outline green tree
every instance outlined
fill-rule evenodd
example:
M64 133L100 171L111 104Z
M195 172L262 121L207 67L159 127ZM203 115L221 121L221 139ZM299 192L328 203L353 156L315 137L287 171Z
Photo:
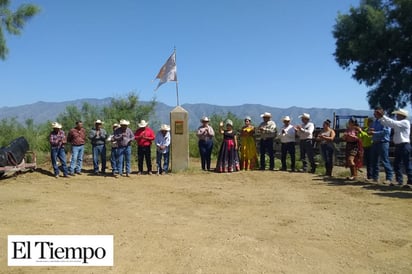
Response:
M102 112L105 120L107 122L113 123L118 122L122 119L130 120L131 125L135 126L137 122L143 119L148 120L150 116L153 112L156 104L155 99L148 104L144 105L139 103L139 99L137 94L134 92L130 92L126 97L114 98L111 101L110 105L103 108Z
M336 48L334 55L337 62L342 69L353 70L353 78L359 82L364 84L370 88L367 95L369 104L372 108L379 105L389 112L397 107L404 107L412 102L412 0L362 0L359 7L352 7L348 14L339 14L333 30L333 35L336 40Z
M40 11L40 8L35 5L31 4L23 4L18 7L16 11L11 11L9 7L11 0L0 0L0 58L4 61L8 53L8 50L5 37L5 29L9 34L16 35L20 35L23 28L27 20L32 17Z

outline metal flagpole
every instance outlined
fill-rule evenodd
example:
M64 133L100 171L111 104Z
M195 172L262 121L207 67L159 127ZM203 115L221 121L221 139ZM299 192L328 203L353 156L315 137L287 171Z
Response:
M178 86L177 71L176 51L176 47L174 47L175 60L176 72L176 76L175 74L176 80L176 90L177 102L177 106L179 106L179 99Z

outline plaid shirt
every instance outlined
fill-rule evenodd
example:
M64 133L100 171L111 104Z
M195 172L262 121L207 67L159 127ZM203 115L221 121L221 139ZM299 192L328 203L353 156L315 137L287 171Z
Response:
M53 130L50 134L49 139L49 141L51 145L51 147L61 147L66 143L66 139L64 131L62 130L57 131L57 132Z

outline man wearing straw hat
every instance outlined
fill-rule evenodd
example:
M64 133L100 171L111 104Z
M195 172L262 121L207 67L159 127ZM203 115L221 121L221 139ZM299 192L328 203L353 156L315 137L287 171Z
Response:
M206 170L210 171L211 169L211 157L213 146L213 139L215 134L213 129L209 124L209 118L205 116L203 116L200 120L201 124L202 125L198 127L196 134L198 138L198 144L199 152L201 159L201 166L202 170L206 171Z
M396 115L396 120L390 118L385 115L384 114L382 109L376 111L375 115L382 125L390 127L394 129L393 141L395 145L395 150L394 169L397 183L401 186L403 185L403 176L402 172L401 163L403 163L407 177L407 185L403 186L411 189L412 185L412 165L410 161L410 158L412 154L412 149L410 143L410 121L407 119L408 115L408 111L403 109L399 109L391 113Z
M152 174L151 151L151 145L155 138L154 131L150 128L145 120L141 120L138 124L138 128L135 133L134 136L138 146L137 157L138 155L138 175L143 174L143 164L145 158L147 168L147 172L150 176Z
M169 149L171 141L170 134L170 129L169 125L163 124L162 124L159 131L157 133L155 138L156 150L157 175L167 174L169 166ZM162 156L163 158L163 167L162 164Z
M284 124L279 134L279 138L281 142L281 170L286 172L287 168L286 161L287 155L289 152L291 163L291 171L294 172L295 170L295 161L296 163L295 156L295 136L296 134L294 126L290 123L291 120L289 116L286 116L281 119Z
M102 126L103 122L100 120L96 120L95 123L95 127L91 129L90 133L89 134L89 139L91 140L93 157L94 174L99 176L99 157L101 160L101 172L104 176L106 169L106 144L105 146L107 135L106 131Z
M114 135L115 131L121 126L117 123L114 123L112 126L113 133L107 138L107 141L110 142L111 146L111 152L110 159L112 170L112 175L117 176L115 175L119 173L117 169L118 167L118 162L117 149L118 145L116 140L114 140Z
M274 139L277 135L276 124L275 122L271 120L272 115L268 111L260 115L263 119L263 122L259 125L258 130L260 134L260 170L265 170L265 157L267 152L269 156L269 170L274 170L274 148L273 150Z
M117 165L118 163L117 170L118 174L115 174L115 177L123 175L123 164L125 161L126 167L126 176L129 177L131 170L131 143L134 139L134 135L131 129L128 127L130 123L129 121L123 119L119 121L120 126L117 130L116 128L113 139L117 141Z
M60 161L63 172L64 177L68 177L68 170L66 162L66 155L64 147L66 143L66 137L64 132L62 129L62 125L57 122L53 122L52 125L53 130L51 131L49 136L49 140L51 147L51 159L55 178L59 178L59 167L57 162L57 158Z
M300 157L303 166L302 171L307 173L307 162L306 157L308 158L311 166L310 173L315 173L316 169L316 164L314 159L313 138L313 133L315 128L313 123L310 120L310 114L304 113L297 117L301 118L302 124L297 126L296 124L295 129L300 139Z

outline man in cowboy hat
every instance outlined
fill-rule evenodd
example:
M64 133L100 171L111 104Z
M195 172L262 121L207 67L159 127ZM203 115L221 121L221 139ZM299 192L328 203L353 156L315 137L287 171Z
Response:
M131 143L134 139L134 135L131 129L128 127L130 123L129 121L123 119L119 121L120 127L115 130L113 139L117 141L117 162L118 166L117 167L117 171L121 177L123 174L123 164L125 161L126 167L126 176L128 177L131 172ZM117 173L115 173L114 176L117 177Z
M407 177L407 185L404 186L410 188L412 187L412 165L410 160L412 153L410 142L410 121L407 119L408 115L408 111L403 109L399 109L391 113L396 115L396 120L390 118L385 115L384 114L383 110L378 110L375 115L382 125L390 127L394 129L393 141L395 145L395 150L394 169L397 183L400 185L403 185L403 176L402 172L401 163L403 163Z
M296 132L300 139L300 157L303 166L302 171L307 173L307 164L306 157L308 157L311 167L310 173L315 173L316 169L316 164L314 159L313 138L313 133L315 128L313 123L310 120L310 114L306 113L302 113L304 114L298 116L298 118L301 118L302 124L300 125L296 125L295 128Z
M103 122L100 120L96 120L95 123L95 127L91 129L90 133L89 134L89 139L91 140L93 157L94 174L97 175L99 174L99 157L101 160L101 173L105 175L106 165L106 147L105 143L106 143L107 134L106 130L102 127Z
M271 120L272 115L268 111L260 115L263 119L263 122L259 125L258 130L260 134L260 170L265 170L265 156L267 152L269 156L269 170L274 170L274 148L273 150L274 139L277 135L276 124L275 122Z
M57 122L53 122L52 125L53 130L50 132L49 136L49 140L51 147L51 160L54 172L54 175L57 179L59 176L59 167L57 163L57 158L60 162L63 170L63 173L64 177L68 177L68 170L66 162L66 155L64 147L64 144L66 144L66 137L64 132L62 129L62 125Z
M157 133L155 138L156 150L156 154L157 174L159 175L163 174L167 174L169 165L169 149L171 141L170 136L170 128L167 124L162 124L159 131ZM162 158L163 156L163 167L161 164Z
M287 154L289 153L291 161L291 171L294 172L295 170L295 136L296 134L295 129L293 125L290 124L291 120L289 116L285 116L281 119L284 125L281 130L279 134L279 138L281 142L281 163L282 165L281 170L286 172L287 168L286 162Z
M107 141L110 142L111 146L111 152L110 159L112 170L112 174L115 176L119 173L117 169L118 167L118 162L117 149L118 145L116 140L114 140L114 136L115 132L120 126L118 123L114 123L112 126L113 133L107 138Z
M198 127L196 134L198 138L198 144L199 152L201 159L201 166L202 170L206 171L207 170L211 170L211 157L213 146L213 138L215 134L213 129L209 124L209 118L205 116L203 116L200 120L201 124L202 125Z
M138 146L137 157L138 155L138 175L141 175L143 172L143 163L145 158L148 174L150 175L152 174L151 151L151 145L155 138L155 134L153 130L149 127L147 122L145 120L141 120L138 124L138 128L135 133L134 136Z

